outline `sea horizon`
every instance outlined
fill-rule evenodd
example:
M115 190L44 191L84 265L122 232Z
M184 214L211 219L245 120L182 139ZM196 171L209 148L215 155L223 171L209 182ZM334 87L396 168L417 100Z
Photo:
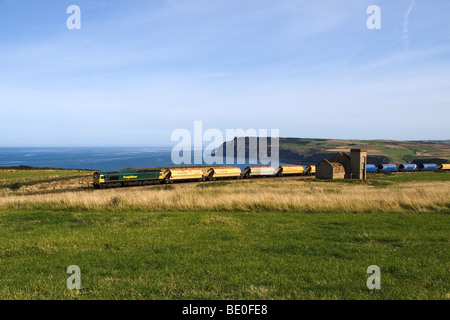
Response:
M178 166L173 163L171 156L172 147L0 147L0 167L14 167L21 166L57 168L60 169L82 169L91 170L114 171L129 168L146 168L172 166ZM238 159L234 159L235 164L216 164L219 165L230 165L238 167L242 169L249 165L260 165L260 162L254 163L250 163L249 159L239 159L242 163L236 163ZM209 165L204 162L200 164L194 164L193 157L195 149L191 149L191 158L192 160L190 164L180 164L181 166L190 165Z

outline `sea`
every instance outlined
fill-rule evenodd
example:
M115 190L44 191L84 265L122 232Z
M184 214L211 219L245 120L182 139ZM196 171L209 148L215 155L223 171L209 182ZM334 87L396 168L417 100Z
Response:
M103 147L97 148L93 147L79 148L8 148L4 147L0 149L0 167L9 166L19 166L46 167L68 169L83 169L107 171L112 171L130 168L145 168L175 166L171 158L172 147L149 147L145 148L129 147ZM249 165L262 165L257 160L250 163L249 159L232 159L234 162L233 166L237 166L242 170ZM194 152L191 152L191 164L194 164ZM183 162L181 165L191 165ZM207 165L203 161L202 165Z

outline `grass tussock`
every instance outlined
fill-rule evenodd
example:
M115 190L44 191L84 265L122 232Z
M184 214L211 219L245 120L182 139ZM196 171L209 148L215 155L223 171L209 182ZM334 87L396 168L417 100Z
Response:
M412 182L405 184L386 185L382 188L365 184L348 183L320 182L290 178L286 179L253 181L239 181L220 183L211 187L198 187L202 184L177 184L169 187L159 186L59 193L40 195L6 196L0 198L0 210L36 210L65 211L145 211L151 212L170 211L253 212L324 212L348 213L369 212L397 212L401 213L416 212L450 212L450 184L446 182Z

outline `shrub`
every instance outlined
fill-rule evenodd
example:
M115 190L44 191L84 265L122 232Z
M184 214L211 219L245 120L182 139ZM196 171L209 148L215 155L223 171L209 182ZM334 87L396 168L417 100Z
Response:
M9 188L10 190L15 191L19 190L22 186L22 184L18 183L14 183L10 185Z

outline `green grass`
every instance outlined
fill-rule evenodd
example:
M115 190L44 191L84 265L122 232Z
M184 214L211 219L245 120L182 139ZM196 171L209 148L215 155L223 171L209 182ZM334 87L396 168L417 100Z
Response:
M19 171L10 171L0 170L0 180L14 180L12 181L27 179L35 179L42 180L51 179L57 177L62 177L67 178L81 176L79 175L85 176L91 174L91 172L84 173L79 171L31 171L27 170Z
M403 182L426 181L450 181L450 172L404 172L400 173L385 173L369 174L368 177L369 180L378 181Z
M329 183L337 184L366 185L376 187L391 187L396 185L400 186L405 183L412 182L435 182L450 181L450 172L387 172L383 173L367 173L367 180L363 180L341 179L331 181L327 180L323 180L315 179L311 180L311 183L318 184L331 184Z
M385 145L387 142L383 140L359 140L360 144L361 143L372 145Z
M0 299L450 299L450 283L448 277L450 270L450 210L415 213L412 209L406 213L341 213L337 210L323 213L285 212L271 212L263 207L256 207L251 212L199 211L145 212L141 209L130 212L128 208L116 209L122 200L119 193L108 204L113 208L100 212L53 209L45 210L28 209L19 211L0 210ZM361 186L387 188L411 186L419 189L436 182L450 181L450 172L422 172L418 173L401 173L369 174L368 181L340 180L333 181L282 179L207 182L192 187L196 194L211 191L223 192L231 187L253 192L252 187L276 190L295 180L306 184L300 191L306 198L324 188L324 196L345 195L345 188ZM82 290L78 292L66 289L66 270L69 265L79 265L82 275ZM378 265L381 269L381 290L369 291L366 286L368 265ZM27 179L60 179L51 172L41 172L37 177L21 173L9 178L10 183ZM178 192L177 184L150 187L148 190ZM133 200L143 189L129 189L128 197ZM107 195L106 191L88 190L89 194ZM149 192L148 202L153 200Z
M305 149L311 148L311 146L303 144L287 143L286 143L282 145L282 149L289 150L294 150L301 151Z
M74 170L40 170L22 169L20 170L0 170L0 189L10 188L12 190L16 190L22 186L30 186L42 183L46 183L58 181L67 181L67 179L76 178L80 178L92 175L92 171Z
M328 144L324 144L324 146L331 149L334 148L340 147L342 145L335 143L326 143Z
M0 213L0 299L260 299L449 299L449 260L450 216L446 214L361 214L245 213L175 212L171 213L115 212L78 213L74 212L4 212ZM70 265L79 265L82 275L82 289L78 294L66 288L66 268ZM367 267L374 264L381 267L381 290L371 291L366 288Z
M396 149L386 148L382 148L379 150L386 154L393 156L401 157L405 156L412 155L414 154L413 150L409 149Z
M424 150L428 152L428 153L433 152L442 152L442 150L429 146L419 145L415 146L410 146L409 148L413 150Z

